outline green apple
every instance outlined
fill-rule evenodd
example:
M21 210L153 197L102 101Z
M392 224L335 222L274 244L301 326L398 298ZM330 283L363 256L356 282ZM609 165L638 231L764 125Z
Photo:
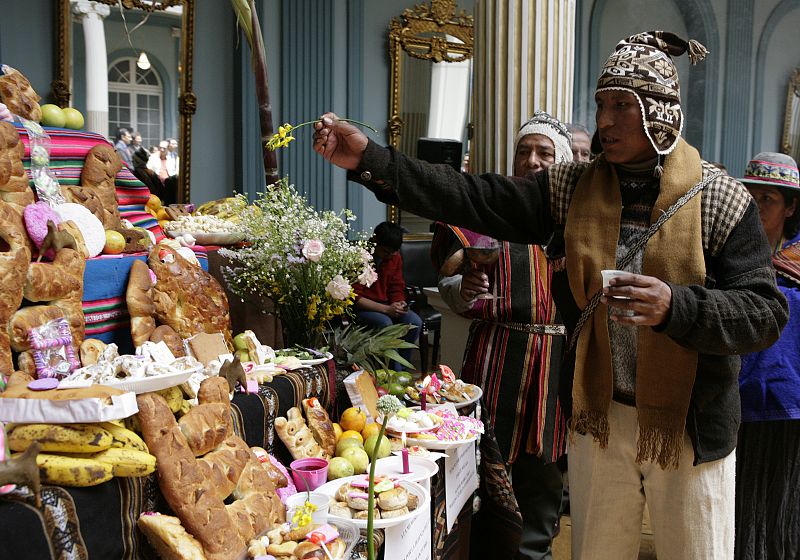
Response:
M108 254L118 254L122 253L125 247L126 243L124 236L119 232L112 230L106 230L105 235L106 241L103 249L103 253Z
M240 333L233 337L233 345L236 350L249 350L246 342L246 337L244 333Z
M364 449L354 446L344 450L341 456L343 458L350 462L354 470L354 474L361 474L365 473L369 464L369 457Z
M412 381L412 376L407 372L397 372L394 377L394 382L404 386L405 387L411 385Z
M71 107L67 107L62 110L65 117L65 127L68 128L77 130L83 128L84 124L84 118L81 112L76 109Z
M405 393L405 386L398 383L389 383L387 387L389 394L399 397L402 397Z
M361 442L356 438L349 438L340 439L337 443L335 453L335 455L341 457L346 449L353 447L362 448Z
M377 449L375 453L377 459L383 458L389 456L391 453L391 445L386 435L382 436L379 444L377 444ZM375 449L378 438L377 434L369 437L364 444L364 449L371 461L374 460L373 453Z
M246 350L237 350L234 355L240 359L240 362L247 362L251 361L251 359L248 351Z
M328 480L332 480L352 476L354 473L354 467L348 460L342 457L335 457L330 460L328 468Z
M46 104L41 106L41 111L42 115L41 124L47 126L60 127L64 127L66 122L66 117L62 109L56 105L52 104Z

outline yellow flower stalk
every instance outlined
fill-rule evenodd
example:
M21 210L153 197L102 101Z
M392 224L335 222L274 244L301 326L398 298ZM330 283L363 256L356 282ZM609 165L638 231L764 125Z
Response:
M271 151L274 151L280 148L286 147L295 137L290 135L291 132L302 127L316 123L319 120L315 120L311 121L307 121L295 126L289 123L285 123L278 128L278 133L274 134L266 144L266 148ZM363 126L370 129L377 134L377 130L365 123L353 119L343 118L339 118L340 121L349 122Z

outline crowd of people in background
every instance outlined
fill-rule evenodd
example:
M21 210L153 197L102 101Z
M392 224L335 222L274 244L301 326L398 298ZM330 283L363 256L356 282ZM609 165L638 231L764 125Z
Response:
M136 131L132 132L126 128L118 128L115 140L115 149L123 161L139 180L147 186L152 194L158 195L164 205L177 202L176 198L178 177L180 165L180 157L178 153L178 141L174 138L168 138L160 141L158 146L152 146L147 150L142 144L142 135Z

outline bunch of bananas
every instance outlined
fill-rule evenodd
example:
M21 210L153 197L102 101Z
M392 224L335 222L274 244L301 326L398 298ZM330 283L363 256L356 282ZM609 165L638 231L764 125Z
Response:
M36 456L43 482L58 485L80 487L93 486L107 481L114 477L140 477L155 472L156 458L150 454L144 441L135 433L114 422L94 424L22 424L14 426L7 439L10 449L15 452L24 452L35 440L41 443L41 452Z

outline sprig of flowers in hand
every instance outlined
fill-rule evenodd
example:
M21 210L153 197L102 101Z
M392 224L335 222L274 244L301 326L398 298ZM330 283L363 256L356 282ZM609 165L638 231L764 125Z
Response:
M373 458L377 458L376 451L381 442L384 435L386 426L390 418L396 414L403 406L397 397L393 395L384 395L377 400L376 407L377 411L382 417L382 424L371 455ZM370 466L368 496L368 503L367 544L368 560L376 560L376 554L373 541L374 507L375 469L377 460L372 460Z
M305 126L311 125L319 121L317 120L304 122L296 126L289 123L284 123L266 144L267 148L272 151L288 146L291 141L295 140L295 137L291 135L293 131ZM371 130L377 134L377 130L365 123L353 119L343 118L339 118L340 121L349 122L363 126Z

